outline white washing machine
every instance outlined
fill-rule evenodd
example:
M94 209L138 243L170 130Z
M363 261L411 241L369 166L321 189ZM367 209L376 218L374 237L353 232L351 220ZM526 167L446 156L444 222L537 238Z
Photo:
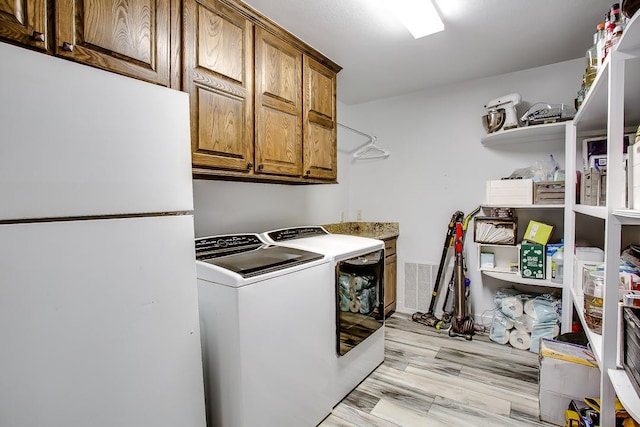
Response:
M315 426L332 411L330 374L332 361L325 349L334 344L326 333L327 323L333 320L333 311L327 283L334 275L329 257L301 249L267 245L255 233L196 238L196 255L207 418L209 427L252 427Z
M332 342L330 354L331 361L330 368L332 386L331 393L332 406L337 404L378 366L384 361L384 243L379 240L350 235L330 234L324 228L317 226L287 228L269 231L262 234L263 240L275 245L321 253L330 258L333 272L330 285L331 292L328 296L331 303L333 320L326 331Z

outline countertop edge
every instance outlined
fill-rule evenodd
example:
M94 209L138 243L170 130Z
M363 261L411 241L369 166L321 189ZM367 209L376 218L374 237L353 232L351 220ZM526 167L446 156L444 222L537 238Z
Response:
M388 240L397 239L399 236L399 224L396 222L374 222L359 221L355 222L347 222L328 224L322 226L329 232L333 234L341 234L352 235L377 239L380 240Z

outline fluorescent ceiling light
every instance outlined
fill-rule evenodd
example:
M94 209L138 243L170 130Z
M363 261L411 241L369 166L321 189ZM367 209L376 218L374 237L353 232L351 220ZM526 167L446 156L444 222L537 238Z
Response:
M416 39L444 30L444 25L437 12L431 0L386 0L385 3L390 12L394 14L411 33Z

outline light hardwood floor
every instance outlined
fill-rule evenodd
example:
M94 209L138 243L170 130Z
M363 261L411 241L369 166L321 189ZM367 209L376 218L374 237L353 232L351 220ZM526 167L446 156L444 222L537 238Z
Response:
M553 426L538 420L538 360L536 354L491 342L487 336L476 335L471 342L461 338L450 338L448 334L412 321L409 317L401 314L394 314L386 321L384 362L338 405L319 427L381 426L385 427L400 426L404 427L433 426Z

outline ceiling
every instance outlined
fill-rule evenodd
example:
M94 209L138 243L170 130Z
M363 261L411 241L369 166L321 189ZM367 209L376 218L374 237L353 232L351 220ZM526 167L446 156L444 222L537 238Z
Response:
M350 105L411 92L550 64L583 57L592 40L596 25L611 6L611 0L433 0L446 27L443 32L415 40L406 29L379 5L379 0L243 0L248 4L343 67L338 77L338 100Z

